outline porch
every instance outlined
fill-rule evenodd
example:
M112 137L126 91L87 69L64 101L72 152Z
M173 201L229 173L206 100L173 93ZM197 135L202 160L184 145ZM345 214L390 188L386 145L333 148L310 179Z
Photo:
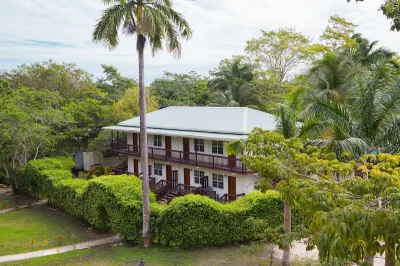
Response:
M149 158L155 159L168 162L172 162L201 167L220 170L229 172L242 174L251 173L251 170L246 168L245 164L239 159L234 156L230 156L226 157L217 155L200 153L199 152L177 151L179 150L166 149L160 148L148 147L148 154ZM121 155L129 155L133 156L140 157L140 147L137 145L132 145L125 142L112 142L112 149L117 152Z

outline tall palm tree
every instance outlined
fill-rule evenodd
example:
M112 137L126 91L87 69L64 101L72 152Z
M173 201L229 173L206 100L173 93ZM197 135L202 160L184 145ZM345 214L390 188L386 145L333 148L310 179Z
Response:
M192 35L192 31L188 23L182 15L173 9L171 0L103 0L104 4L109 6L103 13L95 26L93 34L93 40L102 42L111 49L117 48L119 41L119 35L122 29L127 35L136 35L136 47L138 54L139 69L140 111L140 135L141 157L141 168L143 176L143 244L145 248L150 247L150 233L149 229L150 221L148 160L146 114L146 97L144 81L144 50L147 42L152 51L153 55L158 51L163 49L163 42L164 40L167 51L173 53L174 56L179 57L181 52L180 38L189 39Z

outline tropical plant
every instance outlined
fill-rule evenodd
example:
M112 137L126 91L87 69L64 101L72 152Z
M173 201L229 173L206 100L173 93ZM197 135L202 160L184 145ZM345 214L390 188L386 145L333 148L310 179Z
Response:
M187 74L182 74L167 72L164 73L163 77L155 79L150 86L158 100L161 108L164 108L170 106L204 106L207 102L209 93L208 78L203 77L193 71L192 71Z
M211 93L209 97L210 105L231 106L256 106L260 104L260 99L253 87L252 82L255 77L253 66L247 62L245 58L241 56L235 56L231 59L226 59L220 62L219 66L211 71L210 72L211 77L209 83L211 89Z
M149 229L150 223L148 159L147 148L146 106L146 96L144 80L144 51L146 43L150 46L153 55L158 51L163 49L163 41L165 41L166 49L177 57L180 56L181 49L180 38L189 39L192 35L192 31L188 23L182 15L173 9L171 0L103 0L105 5L112 5L103 12L102 17L98 20L93 33L93 40L102 42L111 49L117 48L119 41L119 33L121 28L126 35L136 35L136 48L138 52L139 72L140 106L140 114L141 124L140 131L141 161L143 177L143 243L144 247L150 247L150 233Z
M316 176L329 174L329 176L348 174L352 171L352 166L345 163L341 163L334 159L335 155L330 153L326 153L315 147L306 147L299 138L294 138L286 139L282 135L257 128L253 130L248 139L235 141L228 144L228 154L241 154L241 158L251 170L257 171L259 178L256 187L262 191L273 189L279 189L286 184L290 184L293 180L302 179L314 179ZM289 193L284 194L284 223L285 233L290 234L292 227L291 223L292 211L291 207L296 205ZM283 248L283 255L282 266L290 265L290 245L286 243Z
M373 76L369 78L360 77L353 84L349 92L349 96L345 102L340 102L330 98L326 95L310 90L306 100L310 103L302 113L302 116L305 120L300 135L301 137L315 139L322 144L328 145L333 152L334 150L339 159L341 153L345 151L355 154L362 154L366 152L376 151L380 151L391 148L391 144L399 143L395 136L399 133L400 91L400 81L386 83L382 83L378 76Z

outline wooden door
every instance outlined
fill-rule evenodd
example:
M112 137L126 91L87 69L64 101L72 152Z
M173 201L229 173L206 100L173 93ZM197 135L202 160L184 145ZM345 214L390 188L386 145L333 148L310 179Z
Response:
M183 157L185 160L189 160L190 145L189 144L189 138L183 138L183 149L184 155Z
M139 177L139 160L135 159L133 160L134 166L134 174Z
M231 195L236 195L236 177L230 176L228 176L228 194ZM234 198L230 196L229 199L230 200L234 200Z
M148 165L148 174L150 178L152 175L152 166L150 165Z
M229 155L228 157L229 167L232 168L236 168L236 155Z
M190 186L190 169L186 168L184 170L184 184Z
M165 136L165 145L166 153L166 157L170 157L172 156L171 147L171 136Z
M133 143L132 141L133 145L133 150L136 154L137 153L139 152L138 143L138 135L137 133L133 133Z
M166 177L168 181L173 181L172 174L172 167L171 165L167 165L166 168Z

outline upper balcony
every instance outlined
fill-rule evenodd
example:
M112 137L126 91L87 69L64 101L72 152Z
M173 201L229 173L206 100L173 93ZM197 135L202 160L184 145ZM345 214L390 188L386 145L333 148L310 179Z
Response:
M201 167L226 171L233 173L245 174L251 172L251 170L246 168L245 164L239 159L234 156L228 156L228 157L210 154L206 154L198 152L191 152L181 151L169 149L160 148L148 147L148 154L149 158L166 161L167 162L173 162ZM140 157L140 147L137 145L131 145L124 142L112 142L112 149L122 155L130 155Z

